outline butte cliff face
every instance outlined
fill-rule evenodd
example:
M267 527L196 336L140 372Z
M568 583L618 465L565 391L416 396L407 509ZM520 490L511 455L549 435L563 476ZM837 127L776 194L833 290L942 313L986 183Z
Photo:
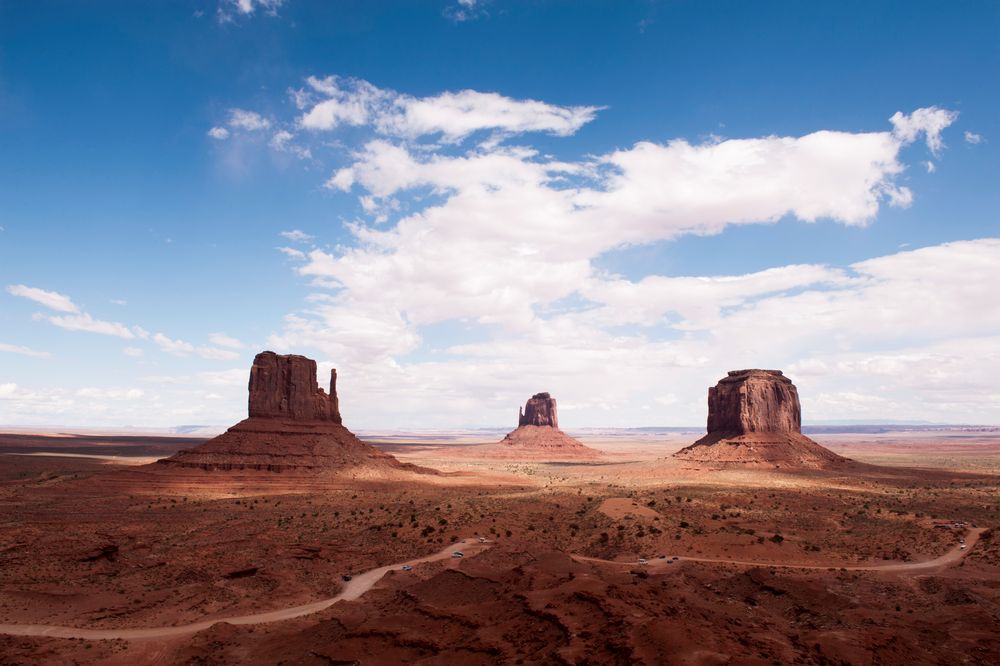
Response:
M558 429L558 421L556 400L547 392L542 392L533 395L527 402L524 408L519 409L518 427L529 425L538 426L546 426Z
M575 460L596 458L600 456L599 452L584 445L559 429L556 400L547 392L540 392L533 395L519 412L518 427L496 445L490 445L492 453L501 457L522 457L526 459Z
M315 361L299 355L279 355L266 350L256 356L250 371L248 411L250 418L273 418L300 421L328 421L338 424L342 423L336 389L336 369L331 370L329 395L317 384L317 367Z
M259 470L277 472L336 472L361 469L431 471L398 462L395 458L362 442L342 424L336 385L336 371L332 370L329 393L318 387L316 362L300 355L280 355L267 351L256 355L250 373L248 410L250 416L217 437L194 449L186 450L158 463L169 468L198 468L206 470Z
M829 468L849 462L801 434L801 409L796 386L779 370L749 369L732 371L708 391L707 435L675 454L678 459L707 466L777 468Z

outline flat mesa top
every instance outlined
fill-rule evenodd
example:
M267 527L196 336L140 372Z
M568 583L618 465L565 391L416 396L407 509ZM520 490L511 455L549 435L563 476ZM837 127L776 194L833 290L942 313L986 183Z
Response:
M549 392L540 392L540 393L533 394L532 399L550 399L550 396L551 397Z
M782 370L758 369L744 369L731 371L727 372L727 377L723 378L720 382L737 382L754 376L763 377L774 380L778 380L791 384L791 380L784 376Z

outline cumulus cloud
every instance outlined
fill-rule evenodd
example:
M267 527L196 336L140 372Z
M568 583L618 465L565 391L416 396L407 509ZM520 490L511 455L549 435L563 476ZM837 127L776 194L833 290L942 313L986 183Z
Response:
M237 108L230 109L228 123L230 127L244 130L252 132L261 131L270 128L271 122L257 112L245 110Z
M230 135L230 131L223 127L216 126L208 129L207 135L212 138L218 140L223 140L227 139Z
M38 288L20 285L11 285L6 288L7 293L34 301L46 307L60 312L75 313L80 311L78 306L66 295L53 291L49 291Z
M393 304L387 330L397 329L401 320L417 326L459 318L516 329L532 324L537 309L577 293L590 296L581 286L597 289L592 261L600 255L632 245L647 244L689 234L716 234L730 225L772 223L787 215L807 222L828 218L850 226L870 223L882 205L907 206L913 194L894 180L904 167L897 157L904 141L890 131L858 133L819 131L799 137L715 140L695 145L681 139L664 143L640 142L631 147L574 164L553 160L525 147L499 147L456 154L425 153L380 138L371 141L355 154L353 163L334 172L326 187L349 191L360 189L363 208L405 196L412 212L387 229L360 223L350 226L357 242L336 252L314 249L297 272L338 291L338 303L352 309L373 302ZM439 197L426 205L420 196L428 189Z
M960 323L989 296L969 284L991 284L988 274L949 281L922 278L910 265L955 265L997 252L988 240L880 258L849 266L791 264L740 275L622 277L601 272L596 262L607 254L693 234L717 234L734 225L773 223L784 218L859 226L870 224L884 206L908 207L914 194L900 183L902 149L923 137L935 155L943 148L942 135L958 114L934 107L893 115L886 130L856 132L820 130L803 135L729 139L645 141L607 153L566 162L526 146L490 140L462 149L458 144L480 130L504 136L540 131L559 136L572 134L596 115L597 107L562 107L472 91L415 98L349 79L312 77L296 95L301 128L321 133L345 125L366 127L371 134L327 180L328 189L355 193L365 216L347 225L354 241L334 249L279 250L301 261L294 269L318 288L304 310L289 314L267 343L280 350L313 349L345 371L363 394L391 397L400 419L425 418L431 400L456 404L456 416L517 402L540 387L526 377L559 391L567 409L600 426L641 408L660 415L653 422L697 422L703 419L703 390L725 370L747 365L788 365L815 357L811 377L820 377L818 349L868 349L881 345L926 344L955 335L996 335L993 325L918 325L921 315L896 304L923 301ZM419 137L441 138L437 144L413 143ZM662 383L670 376L669 401Z
M898 111L889 119L894 126L893 135L904 144L912 143L923 133L928 147L934 155L938 155L944 146L940 133L956 121L959 113L933 106L919 109L908 115Z
M964 131L964 140L968 143L975 145L982 143L984 139L981 135L970 131Z
M986 385L1000 368L1000 310L986 306L995 300L990 287L1000 279L1000 238L944 244L870 259L846 266L790 265L742 275L704 276L650 276L637 281L593 277L583 288L588 305L534 318L518 329L458 325L452 334L459 342L411 357L423 345L422 328L397 311L381 312L374 304L317 299L317 307L289 317L283 330L268 341L279 350L310 348L333 360L352 389L344 395L345 412L364 422L384 425L387 417L397 426L442 424L424 421L432 403L455 404L452 426L472 425L469 413L496 424L527 395L542 388L558 394L567 421L582 425L634 425L641 406L650 407L650 423L703 423L705 389L731 368L763 366L785 368L800 387L807 420L845 418L917 418L973 422L996 421L1000 414ZM377 413L354 396L378 395L398 406L398 414ZM873 401L863 410L853 408L863 395L894 395L891 405ZM676 400L663 401L665 387Z

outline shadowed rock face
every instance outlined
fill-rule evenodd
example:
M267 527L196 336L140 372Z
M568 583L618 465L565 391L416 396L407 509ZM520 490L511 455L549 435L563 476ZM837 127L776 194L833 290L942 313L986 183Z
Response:
M716 386L709 389L707 430L709 434L722 433L729 435L740 435L757 432L801 432L801 410L796 387L778 370L751 370L730 371L727 377L719 381Z
M267 351L256 356L250 372L248 409L249 417L195 449L184 450L157 463L162 469L194 468L223 471L242 470L309 473L337 473L348 470L382 473L400 471L436 473L432 470L401 463L391 456L361 441L342 424L336 389L336 370L332 371L329 395L317 385L315 361L299 355L280 355Z
M801 434L801 410L797 390L790 380L777 370L748 369L732 371L709 390L707 434L693 444L675 453L674 457L702 466L713 467L805 468L818 469L840 467L851 461L837 455Z
M519 427L529 425L558 428L558 422L556 400L546 392L542 392L533 395L527 402L523 411L519 411Z
M342 423L336 389L336 370L331 370L330 393L326 393L317 383L317 367L315 361L299 355L279 355L266 350L256 356L250 373L249 388L249 418L280 418L298 421L330 421L337 424Z

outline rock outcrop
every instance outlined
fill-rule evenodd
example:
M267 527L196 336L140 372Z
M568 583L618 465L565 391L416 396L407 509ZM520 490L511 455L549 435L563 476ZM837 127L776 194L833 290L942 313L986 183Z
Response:
M336 371L332 370L329 394L317 385L316 361L298 355L280 355L267 351L257 354L250 372L248 417L219 436L193 449L182 451L157 463L168 468L199 468L205 470L250 470L311 473L368 470L405 470L426 473L434 471L399 462L393 457L361 441L342 424L336 386Z
M250 418L282 418L300 421L330 421L337 424L342 423L336 390L337 370L331 370L330 391L328 395L317 383L317 367L315 361L299 355L279 355L266 350L255 357L250 373L248 410Z
M556 400L547 392L542 392L533 395L527 402L524 408L519 408L519 417L518 426L546 426L558 429L558 421Z
M673 455L678 459L705 466L779 468L832 468L849 462L801 434L801 408L796 387L780 370L747 369L731 372L708 391L707 435Z
M504 439L491 449L500 457L519 457L528 459L568 460L591 459L600 457L600 452L586 446L559 429L556 400L547 392L540 392L533 395L527 402L524 408L519 410L518 428L506 435Z

